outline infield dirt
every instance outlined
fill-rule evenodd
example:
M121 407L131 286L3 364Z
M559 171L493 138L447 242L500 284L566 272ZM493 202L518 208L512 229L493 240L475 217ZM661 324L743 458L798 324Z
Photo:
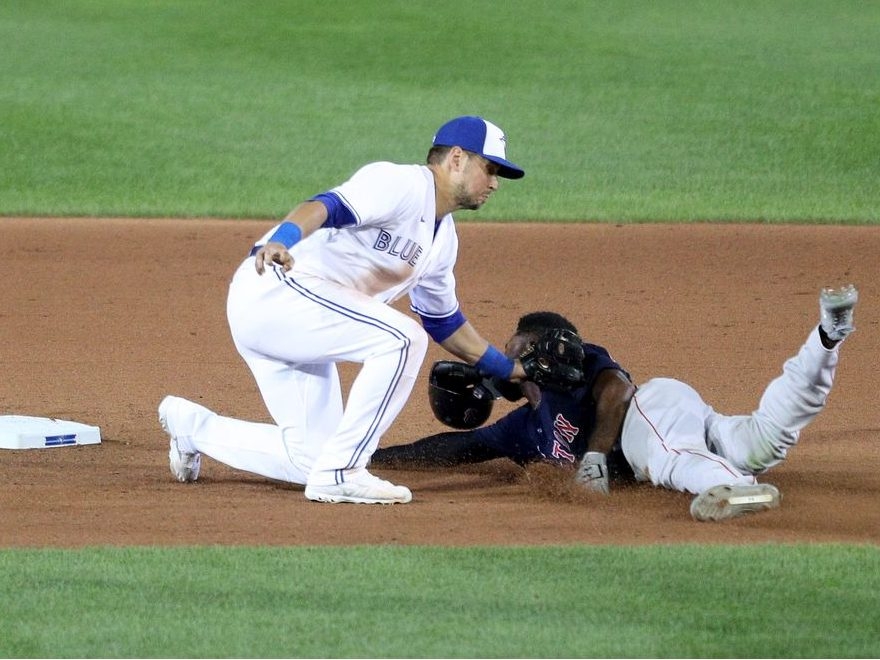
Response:
M156 407L165 393L181 394L226 415L269 422L253 379L231 343L224 314L228 280L251 246L274 222L229 220L2 218L0 222L0 277L2 281L0 413L57 417L101 426L102 445L40 450L0 450L0 546L243 544L293 545L314 544L590 544L824 542L879 543L880 515L877 509L880 415L876 401L880 229L870 227L703 224L693 225L511 224L459 223L460 253L456 274L463 311L485 337L502 345L521 313L542 309L559 311L575 321L586 340L605 345L638 382L663 374L690 382L721 413L748 413L818 320L818 290L822 285L855 282L861 290L855 332L842 349L837 379L826 409L804 433L787 461L762 478L779 486L784 498L778 510L716 524L693 522L688 513L689 496L641 484L619 488L607 499L572 489L556 470L519 468L502 460L456 470L374 472L413 489L413 503L388 507L316 504L304 499L302 488L235 471L206 458L197 484L177 484L168 470L167 438L157 422ZM449 356L432 344L412 396L381 445L398 444L445 429L432 417L426 398L426 374L432 362ZM357 371L352 364L340 369L346 388ZM498 402L490 422L514 405ZM395 305L406 312L407 298Z

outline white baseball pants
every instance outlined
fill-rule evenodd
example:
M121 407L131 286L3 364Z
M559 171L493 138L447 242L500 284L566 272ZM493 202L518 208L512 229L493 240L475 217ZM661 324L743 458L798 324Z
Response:
M836 371L839 345L829 351L822 344L816 327L796 355L785 362L782 374L773 380L765 390L757 409L749 415L726 416L715 412L692 387L680 381L667 378L655 378L639 387L630 404L624 423L621 437L622 449L637 478L666 488L698 494L713 486L724 484L755 484L755 475L781 462L796 443L801 431L824 408Z
M234 344L252 372L275 426L211 415L204 417L191 438L192 448L233 467L269 477L302 484L329 485L345 482L345 474L364 469L383 435L407 401L427 349L428 337L418 322L377 299L319 278L298 276L294 279L277 267L268 268L262 277L255 272L253 257L245 260L233 277L227 303L227 314ZM341 361L363 363L353 383L344 408L336 363Z

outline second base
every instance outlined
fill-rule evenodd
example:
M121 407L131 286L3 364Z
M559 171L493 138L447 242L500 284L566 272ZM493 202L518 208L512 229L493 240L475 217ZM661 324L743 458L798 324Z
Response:
M0 416L0 448L13 449L28 449L97 444L101 442L99 427L76 422L49 418L15 415Z

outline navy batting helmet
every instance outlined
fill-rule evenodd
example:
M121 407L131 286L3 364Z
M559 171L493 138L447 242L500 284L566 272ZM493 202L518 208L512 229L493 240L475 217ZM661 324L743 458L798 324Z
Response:
M432 368L429 381L429 400L433 413L437 419L446 425L458 429L473 429L483 424L491 414L495 398L491 391L483 384L483 377L476 368L465 363L452 361L437 361Z

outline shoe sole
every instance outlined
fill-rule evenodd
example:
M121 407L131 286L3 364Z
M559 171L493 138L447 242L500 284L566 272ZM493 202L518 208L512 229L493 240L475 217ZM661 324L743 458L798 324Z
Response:
M411 494L394 498L386 498L324 493L317 491L312 487L307 486L305 490L305 497L312 501L327 503L382 504L402 504L409 503L412 498Z
M831 329L822 327L829 339L836 342L844 339L856 329L852 320L851 311L859 301L859 291L850 285L837 291L823 290L820 294L820 305L823 311L823 318L826 313L831 319L832 325ZM840 325L837 325L838 317L849 312L851 317Z
M830 310L836 310L852 308L858 303L859 297L859 293L857 289L847 287L833 292L826 292L824 289L820 294L820 304L824 307Z
M693 518L699 521L719 521L741 516L746 514L768 510L779 507L781 495L776 487L768 484L759 484L754 486L738 486L722 485L711 488L697 496L691 503L690 512Z

